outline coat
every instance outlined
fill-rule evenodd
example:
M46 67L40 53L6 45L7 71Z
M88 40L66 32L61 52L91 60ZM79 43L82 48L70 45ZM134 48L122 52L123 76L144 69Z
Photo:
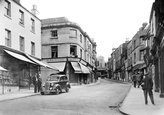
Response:
M141 85L143 90L148 90L146 91L151 90L153 89L153 83L152 79L147 76L148 77L144 78Z

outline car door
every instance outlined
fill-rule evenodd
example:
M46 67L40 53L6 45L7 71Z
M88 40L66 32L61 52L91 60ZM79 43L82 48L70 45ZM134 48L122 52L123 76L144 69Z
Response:
M64 88L64 77L62 75L60 78L60 85L63 90Z

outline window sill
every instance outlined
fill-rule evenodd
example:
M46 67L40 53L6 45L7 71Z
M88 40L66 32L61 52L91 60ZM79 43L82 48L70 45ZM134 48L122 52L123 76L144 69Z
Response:
M34 35L35 33L35 32L31 30L30 30Z
M11 16L5 14L3 15L11 20Z
M24 24L23 24L19 22L19 25L25 28Z
M69 36L69 38L73 38L77 39L77 37Z
M58 39L58 37L52 37L49 39Z

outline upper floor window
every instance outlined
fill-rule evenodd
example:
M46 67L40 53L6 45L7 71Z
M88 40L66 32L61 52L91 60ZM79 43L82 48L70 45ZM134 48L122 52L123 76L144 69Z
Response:
M35 56L35 43L33 42L31 42L31 55Z
M143 39L144 38L140 38L140 44L144 44L145 43Z
M134 65L136 62L136 53L134 53Z
M142 61L144 58L144 50L140 50L140 60Z
M19 11L20 15L19 19L19 23L23 25L24 25L24 12L20 10Z
M5 45L11 47L11 31L6 29L5 30Z
M51 58L58 58L58 46L52 46L51 49Z
M25 41L24 43L24 37L20 36L20 51L23 51L24 53L25 47L25 43L24 45Z
M134 40L134 50L136 47L136 40Z
M82 59L82 49L80 49L80 56Z
M80 41L82 44L82 35L80 33Z
M5 0L5 15L6 15L10 17L11 17L11 3L7 0Z
M75 57L77 54L77 46L71 45L70 48L70 55L71 57Z
M70 29L70 37L73 38L77 38L77 30L73 29Z
M35 20L31 18L31 31L34 32L35 32Z
M51 33L51 37L53 37L57 38L58 36L58 31L56 30L52 30Z

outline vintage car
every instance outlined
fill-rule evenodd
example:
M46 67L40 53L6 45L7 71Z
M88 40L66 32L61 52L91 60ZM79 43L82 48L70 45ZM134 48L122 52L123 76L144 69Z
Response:
M46 82L42 84L42 87L40 92L41 94L42 95L50 93L55 93L57 96L61 91L62 93L64 89L66 93L67 92L68 92L71 87L69 83L66 75L53 74L51 75L47 78Z

